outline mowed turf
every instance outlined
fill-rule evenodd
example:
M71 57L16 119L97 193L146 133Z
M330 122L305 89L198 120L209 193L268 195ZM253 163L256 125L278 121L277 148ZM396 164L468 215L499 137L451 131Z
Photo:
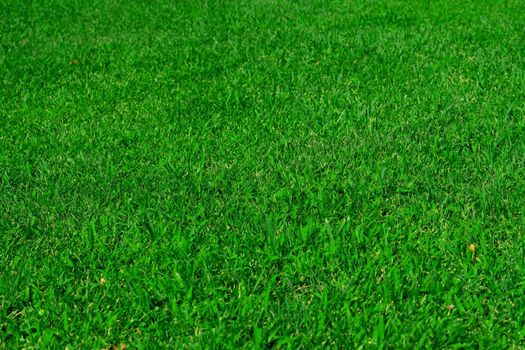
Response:
M0 7L0 348L106 348L123 344L128 348L441 348L518 348L525 345L525 113L525 1L502 1L302 1L82 1L46 0L31 2L4 0Z

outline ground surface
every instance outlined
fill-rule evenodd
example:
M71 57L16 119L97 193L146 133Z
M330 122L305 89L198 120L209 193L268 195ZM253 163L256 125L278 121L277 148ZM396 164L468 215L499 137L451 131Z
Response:
M128 348L187 347L381 347L520 347L525 335L525 245L523 241L525 198L525 2L521 1L174 1L41 1L30 3L8 0L0 3L0 347L103 348L124 343Z

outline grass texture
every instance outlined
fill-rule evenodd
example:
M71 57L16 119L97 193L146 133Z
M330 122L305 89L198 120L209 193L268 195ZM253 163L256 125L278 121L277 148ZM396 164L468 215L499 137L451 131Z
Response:
M118 1L5 0L0 3L0 345L4 348L140 348L519 348L525 346L525 36L525 2L508 0L423 1L363 0Z

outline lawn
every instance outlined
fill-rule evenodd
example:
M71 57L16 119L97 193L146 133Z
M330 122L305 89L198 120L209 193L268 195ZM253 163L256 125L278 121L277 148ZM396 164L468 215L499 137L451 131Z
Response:
M104 349L209 348L522 348L525 344L525 4L520 0L450 0L420 1L368 0L229 1L3 0L0 7L0 348Z

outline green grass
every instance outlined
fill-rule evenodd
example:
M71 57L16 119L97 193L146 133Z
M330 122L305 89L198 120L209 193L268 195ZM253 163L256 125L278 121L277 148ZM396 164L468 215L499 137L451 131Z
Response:
M259 0L225 1L82 1L46 0L31 2L4 0L0 4L0 348L106 348L123 342L129 348L471 348L519 348L525 346L525 42L525 1L410 1L281 1Z

